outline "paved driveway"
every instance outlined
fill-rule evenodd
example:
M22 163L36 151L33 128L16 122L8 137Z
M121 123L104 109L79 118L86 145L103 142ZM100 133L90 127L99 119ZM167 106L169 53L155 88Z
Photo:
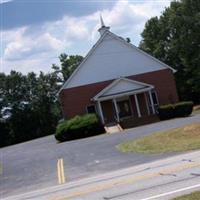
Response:
M44 187L52 186L57 184L57 172L56 165L59 158L63 157L66 181L69 181L102 173L143 163L170 156L173 154L147 155L130 153L126 154L116 151L115 146L117 144L127 140L136 138L158 131L178 127L193 122L200 121L200 115L195 116L165 121L126 130L121 133L117 133L112 135L102 135L85 139L78 140L57 144L53 136L49 136L28 142L0 149L1 157L1 162L3 165L3 173L0 177L0 191L1 197L4 197L37 189Z

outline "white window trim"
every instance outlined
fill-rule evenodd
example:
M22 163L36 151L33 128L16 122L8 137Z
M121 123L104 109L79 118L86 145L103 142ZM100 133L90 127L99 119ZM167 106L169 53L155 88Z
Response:
M158 96L156 91L154 90L153 89L151 93L155 93L157 104L153 104L157 106L159 105L159 103Z
M150 99L150 96L148 92L147 94L147 100L149 109L149 113L152 114L151 111L151 109L154 115L156 112L156 107L160 106L159 105L158 96L156 90L155 89L150 91L149 92L151 93L152 101L154 108L153 110L152 106L150 101L149 103ZM157 104L154 104L152 94L154 93L156 97ZM154 109L155 113L153 111Z

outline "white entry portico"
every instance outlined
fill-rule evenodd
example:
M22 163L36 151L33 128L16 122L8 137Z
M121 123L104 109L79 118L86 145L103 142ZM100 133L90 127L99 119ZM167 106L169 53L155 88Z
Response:
M155 114L155 104L159 103L154 101L156 96L153 84L152 85L140 82L126 78L120 77L112 82L111 84L106 87L93 98L92 100L96 102L97 106L97 110L101 120L103 124L107 123L110 121L114 120L117 122L127 117L135 117L139 118L142 117L141 107L145 107L147 111L148 115L153 114ZM105 115L108 109L111 109L112 106L114 119L107 119ZM102 107L102 104L104 104L109 101L113 103L112 104L110 103L103 111ZM141 104L140 99L141 94L143 95L144 99L145 99L143 104ZM136 109L136 114L133 110L134 106ZM154 98L152 95L152 91L154 91ZM131 97L133 97L133 101L131 101ZM112 114L110 110L111 116Z

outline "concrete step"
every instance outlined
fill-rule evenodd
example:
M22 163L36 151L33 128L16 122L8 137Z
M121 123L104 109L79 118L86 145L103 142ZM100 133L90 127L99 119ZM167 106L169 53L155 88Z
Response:
M119 132L123 130L119 124L116 123L112 124L114 123L110 124L106 124L104 128L105 128L106 132L110 134Z

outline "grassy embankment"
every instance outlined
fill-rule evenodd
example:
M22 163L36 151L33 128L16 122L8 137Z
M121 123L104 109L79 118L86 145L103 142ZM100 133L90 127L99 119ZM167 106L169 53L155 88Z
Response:
M196 122L186 126L178 128L160 132L154 133L154 134L143 137L136 140L131 140L120 144L116 146L117 149L122 152L133 152L151 154L167 153L172 152L180 152L200 149L200 122Z
M198 192L194 192L190 194L178 197L173 199L174 200L200 200L200 191L196 191Z
M193 115L200 114L200 105L195 106L193 108L193 112L192 113Z

